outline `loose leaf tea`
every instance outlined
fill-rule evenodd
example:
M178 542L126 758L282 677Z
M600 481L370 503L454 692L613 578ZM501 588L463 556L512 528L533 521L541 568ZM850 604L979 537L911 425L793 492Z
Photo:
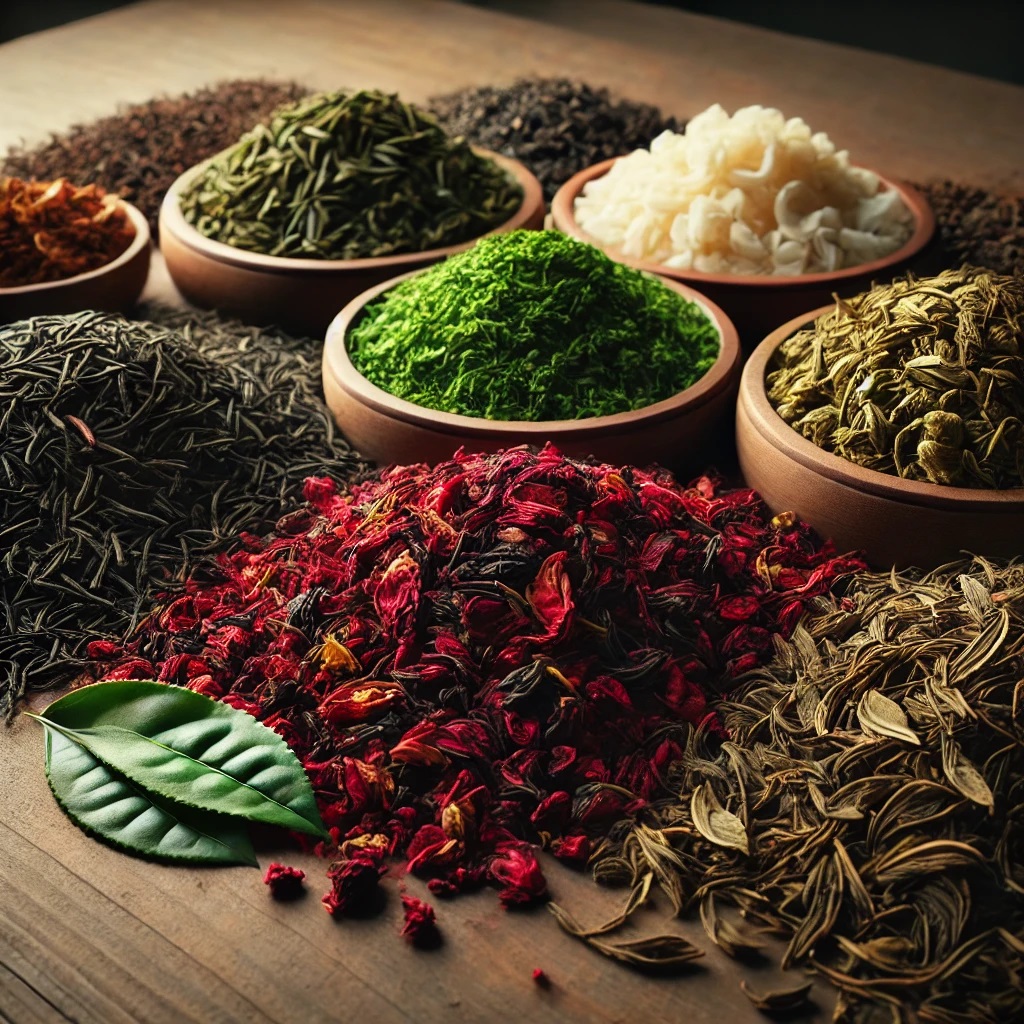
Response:
M40 317L0 327L0 648L0 713L10 715L26 688L43 689L74 676L81 668L76 658L88 637L125 631L136 624L155 592L166 588L200 556L246 529L263 530L298 496L305 476L325 472L343 479L361 466L338 437L319 393L319 362L307 342L217 319L215 314L162 313L169 327L98 313Z
M142 789L125 775L107 766L88 750L59 731L46 726L46 773L53 794L68 817L87 833L128 853L172 862L257 865L256 857L243 825L230 819L169 801Z
M464 140L449 138L432 117L392 95L373 91L322 93L278 110L266 125L258 125L231 147L216 157L181 196L182 213L203 235L235 247L271 255L324 259L354 259L428 250L466 241L507 221L522 202L522 188L494 162L475 153Z
M924 193L935 215L938 233L944 255L952 267L967 263L985 267L999 274L1024 274L1024 196L999 193L951 181L941 181L915 186Z
M354 366L373 383L396 396L431 409L497 420L564 420L612 414L640 408L671 397L699 380L712 366L720 350L719 333L703 311L658 280L612 260L595 248L553 231L518 231L494 236L400 284L367 308L348 332L346 342Z
M0 289L63 280L98 268L112 261L130 246L136 231L116 198L94 184L76 186L63 179L50 182L28 182L13 178L0 178Z
M775 520L751 490L727 490L705 477L684 488L668 472L575 462L550 447L484 456L461 453L445 464L386 468L345 492L323 477L306 482L307 506L288 513L263 542L249 536L158 604L125 642L98 641L89 645L96 675L110 679L153 678L213 696L254 715L287 740L308 772L333 844L321 851L336 857L325 907L341 916L372 904L386 854L398 855L441 896L490 882L510 908L546 899L546 883L531 842L539 841L563 861L582 865L610 826L665 794L664 774L683 753L692 722L719 731L707 696L771 655L774 636L791 631L811 599L862 562L837 556L796 519ZM682 957L682 949L626 946L614 954L633 961Z
M178 804L323 837L324 833L309 781L291 750L279 735L236 709L197 693L151 681L121 682L83 686L54 702L37 718L51 732L59 733L145 791Z
M268 117L278 106L298 99L307 90L295 83L239 79L227 81L174 97L163 97L120 108L115 114L75 126L35 147L10 149L0 164L0 174L35 180L52 180L64 176L73 181L94 182L134 204L148 219L154 241L157 237L159 207L168 188L181 173L236 141L240 135Z
M692 734L666 775L677 796L653 799L634 819L610 829L590 860L598 879L636 885L652 873L670 899L713 919L726 907L789 941L783 964L810 966L842 993L834 1020L858 1024L878 1021L991 1024L1024 1018L1024 987L1021 982L1024 923L1024 601L1024 565L997 566L979 559L947 565L929 574L858 574L841 600L820 598L786 643L777 638L774 659L742 677L716 708L729 741L708 730ZM741 822L750 839L749 853L707 838L690 795L704 789ZM788 993L749 994L757 1005L782 1007L805 990ZM721 941L705 919L706 931L727 953L736 955L734 943Z
M769 400L786 422L821 448L864 467L910 479L963 487L1016 488L1024 484L1024 278L998 275L981 268L965 266L927 279L909 275L847 300L837 299L836 308L780 344L766 379Z
M503 87L487 86L471 87L431 99L428 104L442 126L451 135L465 136L469 141L517 159L527 165L541 183L548 201L563 183L582 169L648 144L664 130L680 131L684 123L663 114L655 106L626 99L613 99L607 90L569 79L525 77Z

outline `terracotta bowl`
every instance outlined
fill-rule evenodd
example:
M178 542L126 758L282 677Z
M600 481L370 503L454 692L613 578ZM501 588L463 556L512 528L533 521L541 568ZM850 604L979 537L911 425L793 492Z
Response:
M184 219L178 199L188 183L206 167L207 161L188 170L174 182L164 198L159 215L160 244L171 278L184 297L197 306L217 309L254 324L275 324L302 333L320 337L341 308L364 291L403 272L425 267L472 246L477 239L437 249L378 258L331 260L269 256L237 248L205 237ZM546 209L540 182L519 162L482 148L477 152L492 159L521 185L524 195L522 205L509 220L486 234L504 233L519 228L541 229Z
M134 229L134 239L126 250L112 261L91 271L58 281L7 288L0 287L0 322L9 322L37 315L67 313L88 309L111 312L125 312L132 307L145 286L150 264L150 233L146 217L135 207L122 200L121 204Z
M614 163L614 159L599 163L576 174L561 187L553 198L551 212L554 227L566 234L602 248L615 259L634 267L679 280L698 290L724 309L737 328L744 351L750 352L766 334L785 321L830 300L833 293L847 298L870 288L873 282L887 282L906 269L927 269L935 247L935 221L933 212L920 192L907 185L884 178L880 179L883 188L896 190L913 214L914 230L909 240L900 248L884 258L834 272L783 277L707 273L694 270L678 270L657 263L632 259L604 246L578 226L574 213L574 203L587 183L606 174Z
M705 377L677 395L639 410L577 420L531 422L490 420L435 411L396 397L373 385L354 368L347 351L347 332L366 306L400 282L415 275L410 273L370 289L342 309L327 330L323 359L323 383L327 403L339 427L358 452L379 463L436 463L447 459L462 446L475 452L492 452L524 444L541 445L551 440L567 455L583 458L590 456L618 465L659 463L673 470L700 469L716 458L715 446L730 438L732 411L741 366L737 332L722 311L690 288L666 279L663 283L702 308L717 328L721 344L720 354Z
M737 407L736 436L740 467L747 484L761 493L772 512L794 511L825 537L832 537L840 550L862 549L871 565L880 568L918 566L927 570L958 558L965 552L994 558L1024 555L1024 489L994 490L955 487L908 480L857 465L821 449L787 424L774 409L766 396L765 379L772 366L775 351L786 338L835 306L829 305L795 318L770 334L752 354L743 371Z

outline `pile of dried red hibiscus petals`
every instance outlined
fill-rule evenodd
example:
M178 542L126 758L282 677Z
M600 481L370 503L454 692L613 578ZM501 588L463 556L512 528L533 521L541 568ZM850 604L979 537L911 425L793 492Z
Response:
M333 841L317 851L334 858L325 905L334 914L358 913L372 900L387 857L398 856L440 896L490 883L508 908L543 900L547 892L535 843L574 866L585 864L596 840L665 791L663 779L692 727L721 731L711 702L736 676L769 658L775 633L788 636L810 601L863 563L837 555L791 515L773 518L753 491L724 489L707 476L681 487L669 473L572 461L550 446L488 455L462 454L438 466L391 467L344 492L328 479L308 479L305 505L281 519L270 538L242 535L236 548L164 601L125 646L98 640L89 647L100 679L152 678L189 687L252 713L288 741L308 772Z

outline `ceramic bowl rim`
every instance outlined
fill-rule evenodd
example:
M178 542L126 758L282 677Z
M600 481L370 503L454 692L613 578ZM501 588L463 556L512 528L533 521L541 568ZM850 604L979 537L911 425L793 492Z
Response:
M552 220L556 228L573 237L597 246L618 261L639 269L692 282L698 289L701 284L759 289L798 289L802 287L837 284L852 278L866 277L909 261L923 250L934 237L936 228L934 212L921 192L905 182L888 178L869 168L858 167L877 176L882 187L898 192L914 218L914 228L909 239L898 249L881 258L839 270L795 275L750 275L719 273L671 267L653 261L637 259L620 254L612 247L607 247L580 227L575 217L574 202L586 183L606 174L620 157L614 157L581 170L558 189L551 203Z
M183 189L225 150L189 168L175 179L162 200L159 217L160 230L171 233L178 243L195 252L223 264L251 271L274 274L331 273L393 269L398 272L406 265L440 261L449 256L472 247L480 238L521 228L531 219L534 210L543 203L543 192L539 181L522 162L490 150L474 146L473 151L492 160L519 184L523 192L523 200L510 218L485 232L463 242L448 246L387 256L336 260L326 260L303 257L273 256L239 248L204 236L186 220L181 210L179 198Z
M12 287L0 287L0 298L35 294L72 287L103 277L114 272L131 262L150 243L150 231L147 219L138 208L125 200L119 198L118 207L123 209L134 230L134 236L128 247L114 259L98 267L74 276L59 280Z
M738 401L744 408L753 429L780 454L822 477L858 491L907 505L963 512L1013 512L1016 508L1024 516L1024 488L992 489L957 487L907 479L858 465L820 448L784 421L768 400L765 381L770 363L781 343L819 316L832 311L836 306L830 304L793 318L766 336L749 357L742 373Z
M625 428L652 425L673 419L681 413L696 410L713 400L734 381L741 357L738 333L730 320L720 307L695 290L675 280L659 277L663 284L699 306L715 327L719 337L719 353L709 370L691 386L662 401L634 410L604 416L565 420L522 421L516 420L493 420L433 410L394 396L373 384L356 369L349 356L347 346L348 329L369 303L398 284L430 269L424 268L398 276L366 290L350 302L336 315L326 331L323 360L325 369L333 374L335 383L346 393L377 413L433 432L478 439L504 437L513 433L524 443L532 443L556 433L564 440L603 436Z

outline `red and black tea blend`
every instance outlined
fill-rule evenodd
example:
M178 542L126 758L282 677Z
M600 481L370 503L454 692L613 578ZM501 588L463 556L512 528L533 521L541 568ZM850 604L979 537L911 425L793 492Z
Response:
M89 646L102 679L151 678L190 687L250 712L287 739L312 779L325 824L334 839L328 910L341 915L372 896L387 856L398 856L440 896L491 883L509 908L545 899L546 886L534 842L568 863L584 865L597 838L665 792L664 778L694 728L723 733L708 697L728 687L733 677L768 660L775 635L789 635L811 600L862 564L823 545L793 516L772 517L752 490L726 490L707 476L684 488L668 472L574 462L550 446L538 452L519 448L492 456L459 454L446 464L385 469L345 494L328 478L306 481L307 505L284 516L266 539L250 535L153 612L124 646L101 640Z

